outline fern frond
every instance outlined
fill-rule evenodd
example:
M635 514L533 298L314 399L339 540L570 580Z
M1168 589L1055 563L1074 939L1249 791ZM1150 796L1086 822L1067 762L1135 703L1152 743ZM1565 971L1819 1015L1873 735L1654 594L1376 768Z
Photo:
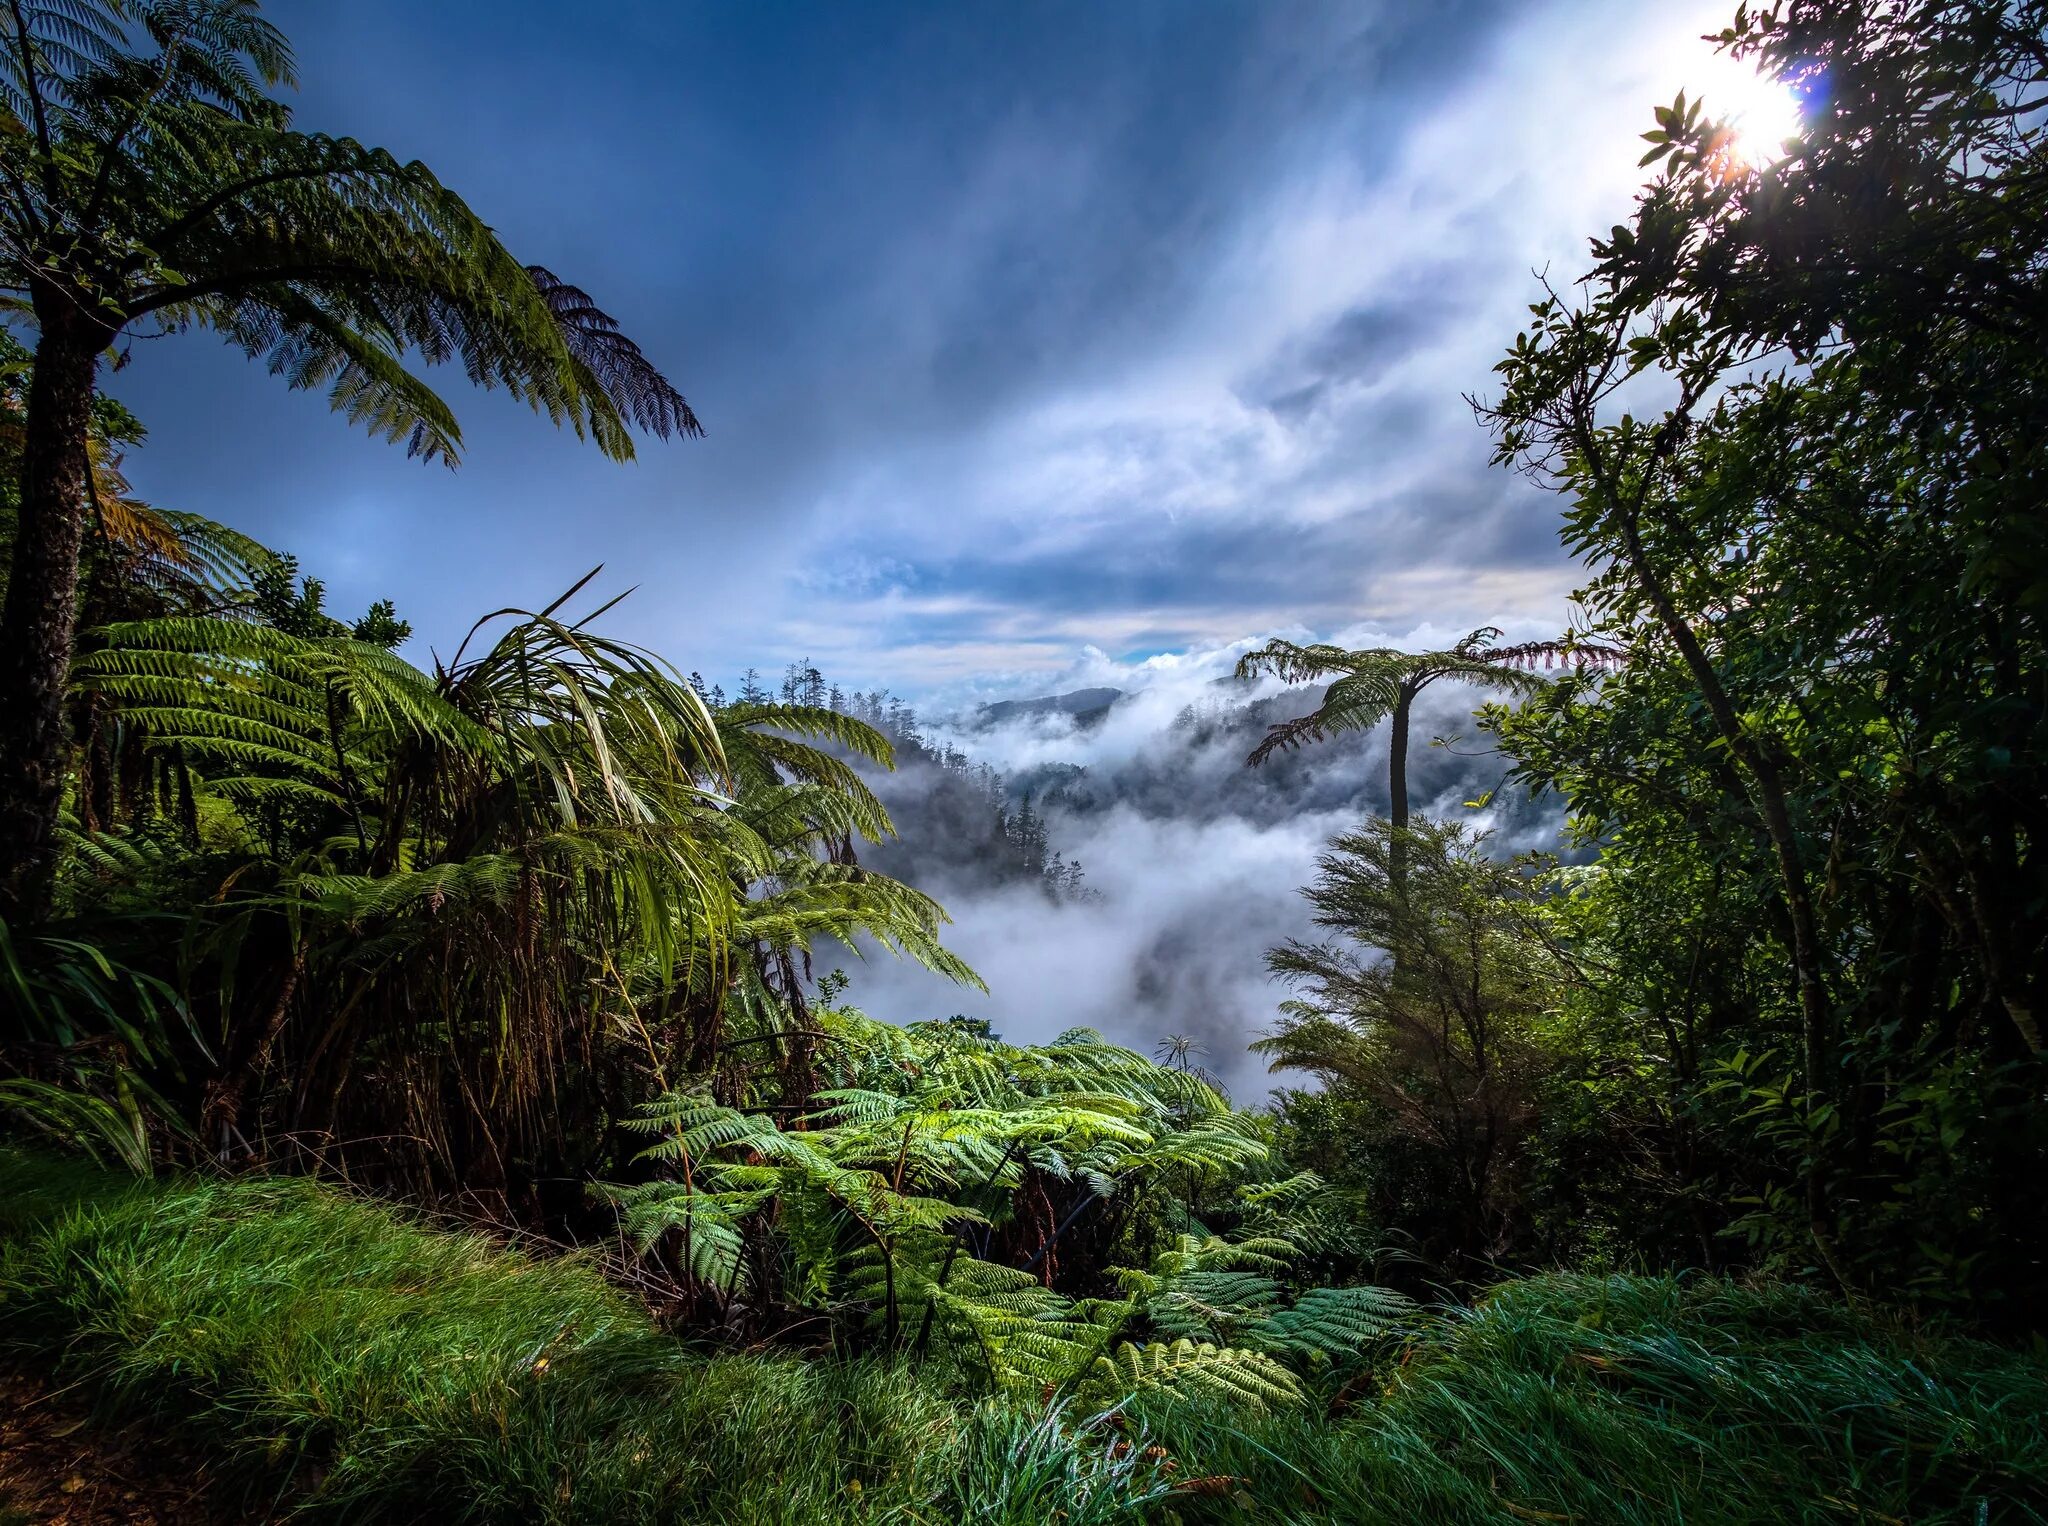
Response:
M1121 1344L1112 1353L1099 1358L1082 1387L1085 1393L1110 1398L1157 1392L1183 1399L1219 1402L1254 1413L1293 1408L1303 1403L1303 1393L1292 1373L1262 1353L1182 1340L1169 1343Z
M1325 1361L1340 1361L1357 1356L1362 1350L1397 1333L1413 1321L1418 1311L1413 1301L1392 1290L1368 1286L1311 1288L1300 1294L1291 1307L1274 1311L1247 1326L1238 1337L1247 1347L1274 1355Z

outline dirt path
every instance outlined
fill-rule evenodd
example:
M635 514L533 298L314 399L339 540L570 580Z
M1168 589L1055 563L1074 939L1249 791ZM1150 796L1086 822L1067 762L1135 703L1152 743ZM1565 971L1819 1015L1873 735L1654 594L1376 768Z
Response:
M209 1502L205 1461L154 1436L146 1426L110 1427L95 1421L83 1400L29 1373L0 1368L0 1526L48 1523L52 1526L263 1526L268 1514L222 1513Z

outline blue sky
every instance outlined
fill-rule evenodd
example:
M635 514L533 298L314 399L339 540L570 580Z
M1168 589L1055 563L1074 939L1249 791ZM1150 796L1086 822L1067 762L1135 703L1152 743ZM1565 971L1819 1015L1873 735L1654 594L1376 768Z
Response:
M609 627L717 677L806 655L849 682L946 695L1030 689L1153 654L1215 648L1272 631L1556 626L1574 579L1555 542L1555 502L1486 462L1487 443L1463 402L1513 335L1539 267L1576 275L1587 235L1625 216L1650 105L1723 78L1698 34L1726 21L1722 6L1685 3L1268 3L954 4L614 3L570 8L516 0L270 0L301 55L300 122L424 159L499 229L515 253L591 289L684 389L711 431L703 442L652 443L626 468L445 373L468 443L459 472L406 460L201 335L145 342L113 385L153 429L130 474L155 501L212 514L300 556L344 614L386 595L445 653L474 616L509 603L542 604L600 561L608 591L638 585Z

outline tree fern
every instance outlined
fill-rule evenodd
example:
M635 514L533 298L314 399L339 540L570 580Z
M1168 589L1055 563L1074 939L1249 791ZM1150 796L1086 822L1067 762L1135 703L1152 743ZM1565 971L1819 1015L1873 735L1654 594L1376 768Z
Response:
M459 364L473 384L501 389L619 459L632 456L634 428L665 437L702 432L687 402L586 293L540 266L519 263L468 205L425 166L343 137L297 131L273 91L293 83L290 47L249 0L66 0L0 9L0 218L10 232L0 253L0 281L37 328L34 388L27 403L17 542L0 635L8 649L36 654L0 670L0 704L13 722L0 737L0 910L46 902L66 743L61 714L74 642L85 505L94 492L89 421L99 359L126 336L209 329L293 386L325 390L334 409L368 431L429 459L455 460L462 437L450 408L406 363ZM113 529L135 545L150 530L132 513ZM111 521L124 511L118 493L105 501Z
M1237 1338L1247 1347L1279 1357L1305 1359L1319 1364L1342 1363L1355 1359L1361 1352L1411 1326L1418 1312L1411 1299L1389 1289L1367 1286L1309 1288L1301 1292L1289 1307L1274 1310L1241 1329Z
M1410 653L1391 648L1349 650L1328 644L1304 645L1277 638L1241 658L1235 671L1240 679L1270 673L1289 685L1331 678L1317 706L1306 714L1274 726L1246 760L1254 766L1281 752L1343 732L1373 729L1383 721L1391 722L1388 768L1390 818L1397 830L1406 827L1410 814L1406 774L1410 715L1414 700L1433 683L1448 679L1512 694L1526 694L1544 686L1535 669L1540 666L1605 667L1620 662L1619 651L1582 637L1498 647L1499 629L1488 627L1475 630L1448 650Z
M665 1169L667 1180L613 1191L628 1230L644 1243L674 1245L676 1267L702 1285L738 1275L727 1256L749 1230L729 1217L736 1207L754 1213L753 1232L786 1235L797 1297L878 1339L938 1343L999 1389L1071 1388L1106 1398L1144 1389L1201 1395L1259 1409L1297 1402L1301 1389L1288 1364L1318 1372L1356 1359L1409 1315L1407 1300L1379 1289L1293 1290L1289 1275L1301 1250L1288 1231L1322 1188L1311 1175L1241 1188L1251 1232L1228 1237L1191 1228L1143 1267L1117 1271L1122 1297L1073 1298L1052 1289L1033 1268L999 1263L974 1250L980 1235L1012 1215L1011 1195L1046 1176L1074 1183L1086 1200L1120 1201L1188 1171L1246 1172L1264 1159L1263 1145L1206 1087L1082 1030L1041 1046L1009 1046L964 1023L927 1023L900 1030L852 1012L826 1011L820 1068L844 1082L815 1091L809 1111L793 1121L696 1095L671 1095L644 1109L628 1126L653 1137L645 1158ZM706 1246L681 1240L708 1225Z

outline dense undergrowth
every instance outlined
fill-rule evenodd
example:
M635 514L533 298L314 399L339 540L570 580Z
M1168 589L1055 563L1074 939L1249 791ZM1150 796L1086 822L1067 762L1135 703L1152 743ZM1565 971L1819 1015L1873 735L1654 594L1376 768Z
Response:
M941 1368L807 1354L705 1353L675 1341L585 1258L536 1259L307 1182L271 1178L136 1185L36 1157L4 1157L0 1318L13 1359L57 1363L111 1415L152 1419L216 1450L253 1501L289 1498L311 1516L371 1520L679 1522L1253 1520L1314 1522L2048 1520L2048 1458L2039 1443L2048 1365L1995 1347L1892 1330L1805 1290L1694 1279L1550 1275L1502 1285L1474 1310L1443 1314L1332 1402L1264 1415L1154 1395L1105 1420L1060 1395L972 1399Z

